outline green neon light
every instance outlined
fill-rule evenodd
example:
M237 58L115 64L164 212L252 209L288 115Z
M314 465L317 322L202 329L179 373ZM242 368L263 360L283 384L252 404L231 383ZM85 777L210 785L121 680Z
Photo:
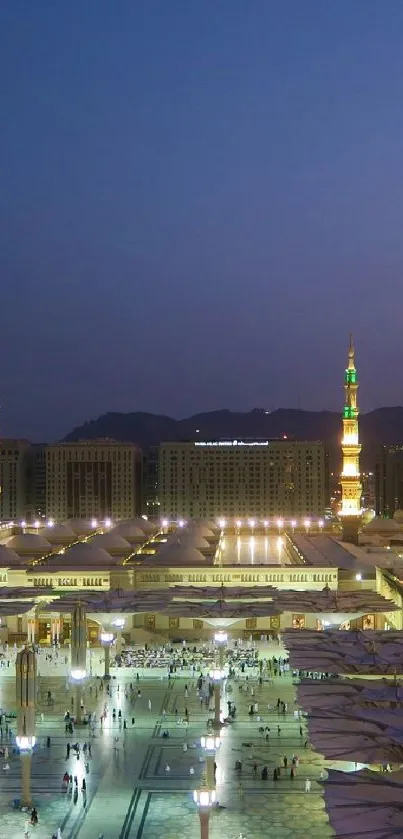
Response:
M356 417L356 410L353 408L349 406L345 406L343 410L343 418L346 419L355 419Z
M357 380L356 370L354 369L346 369L346 374L345 378L346 384L356 384Z

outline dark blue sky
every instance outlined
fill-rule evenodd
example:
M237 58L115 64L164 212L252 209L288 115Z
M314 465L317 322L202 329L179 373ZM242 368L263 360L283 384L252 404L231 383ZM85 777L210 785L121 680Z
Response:
M398 0L338 0L332 3L321 0L126 0L13 0L0 6L1 163L0 202L0 432L42 439L61 436L76 424L109 410L145 410L181 416L208 409L295 406L338 409L342 401L341 385L349 331L355 332L363 409L402 402L401 380L403 288L403 4Z

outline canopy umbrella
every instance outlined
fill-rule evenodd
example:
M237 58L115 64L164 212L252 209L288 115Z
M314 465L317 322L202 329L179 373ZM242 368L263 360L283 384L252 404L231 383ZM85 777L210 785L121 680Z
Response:
M364 710L366 704L382 703L383 708L392 703L403 704L403 689L401 685L390 681L382 680L375 681L362 679L355 680L335 678L327 680L309 679L303 679L297 687L297 695L299 703L304 709L308 711L317 709L338 708L342 706L357 705L362 705Z
M250 588L243 586L225 587L227 586L206 586L180 585L171 587L171 591L174 598L193 600L234 600L273 599L278 593L278 589L271 586L254 586Z
M57 594L54 589L40 586L17 586L13 587L9 586L0 586L0 601L7 600L16 600L33 599L39 597L48 597L57 598Z
M367 769L350 774L330 769L327 780L322 782L326 807L331 825L338 837L345 839L390 839L403 835L403 812L401 802L401 793L403 781L403 772L385 773L373 772Z
M209 618L224 618L241 619L253 617L278 615L280 612L272 602L266 601L247 603L221 601L211 602L200 601L191 602L179 601L173 601L162 610L162 613L172 616L185 617L193 617L197 616Z

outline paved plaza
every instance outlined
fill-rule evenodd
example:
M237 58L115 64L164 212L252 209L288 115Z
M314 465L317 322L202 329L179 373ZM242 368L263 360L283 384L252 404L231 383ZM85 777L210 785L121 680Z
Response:
M196 679L187 673L176 674L169 682L164 671L139 671L140 681L135 683L137 670L112 669L111 699L97 689L95 675L103 673L102 650L94 650L91 656L93 676L86 689L85 708L98 711L96 735L91 741L92 756L87 774L82 755L78 761L73 751L66 760L66 743L89 742L88 726L77 728L73 736L65 734L63 713L70 705L70 693L65 673L64 652L60 652L58 664L45 662L43 650L39 658L39 702L37 724L38 747L32 759L33 799L39 813L39 824L35 827L29 826L29 837L48 839L61 827L63 839L97 839L102 833L106 839L161 839L198 839L201 828L191 792L201 782L204 765L200 736L206 732L206 720L212 716L196 696ZM320 758L304 745L306 737L300 734L300 721L294 718L294 692L290 675L275 678L273 685L254 683L255 696L246 695L234 684L232 693L223 696L222 707L226 708L227 699L233 700L238 708L235 723L223 729L221 747L217 754L217 795L220 805L212 814L210 820L210 839L235 839L241 834L248 839L259 839L267 836L324 839L333 835L324 810L321 786L317 783L322 766ZM20 793L20 757L11 754L6 771L4 758L0 758L0 839L23 839L27 817L12 805ZM13 664L0 670L0 703L7 710L14 707L15 677ZM294 781L283 771L278 782L273 781L273 769L282 764L286 754L289 764L294 753L301 758ZM76 803L71 795L62 791L62 777L66 770L78 779L79 794ZM286 716L266 709L268 703L275 707L278 697L289 704ZM250 720L248 710L251 701L258 702L262 721ZM141 690L141 697L125 698L125 687L131 682ZM101 730L98 717L107 700L109 716ZM56 702L51 709L46 704L47 690L51 690ZM262 654L280 654L277 644L269 650L267 644ZM122 723L112 719L112 708L122 712ZM259 774L263 765L268 767L268 780L262 781ZM271 728L268 739L258 731L260 726ZM180 723L186 708L189 714L189 726ZM243 762L241 775L235 771L235 760ZM80 790L83 776L87 784L86 798ZM305 781L311 779L311 790L305 793ZM163 730L170 731L168 740L161 737ZM49 735L50 747L45 744Z

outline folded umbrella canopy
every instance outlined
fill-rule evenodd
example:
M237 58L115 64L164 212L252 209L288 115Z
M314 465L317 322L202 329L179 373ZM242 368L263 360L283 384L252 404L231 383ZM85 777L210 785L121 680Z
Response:
M403 671L402 638L397 639L396 634L388 631L369 632L365 631L359 632L332 630L328 630L324 632L316 632L301 630L287 630L283 635L284 644L288 651L291 665L295 668L308 671L335 673L395 675Z
M345 839L390 839L403 835L403 818L402 797L403 771L391 774L374 772L366 769L350 774L330 769L327 780L323 782L325 802L331 825L338 837Z
M297 687L297 695L299 704L307 711L318 709L339 708L347 708L351 705L362 706L363 711L373 705L379 706L383 709L393 706L403 705L403 687L394 681L381 680L349 679L335 678L326 680L310 679L303 679Z

